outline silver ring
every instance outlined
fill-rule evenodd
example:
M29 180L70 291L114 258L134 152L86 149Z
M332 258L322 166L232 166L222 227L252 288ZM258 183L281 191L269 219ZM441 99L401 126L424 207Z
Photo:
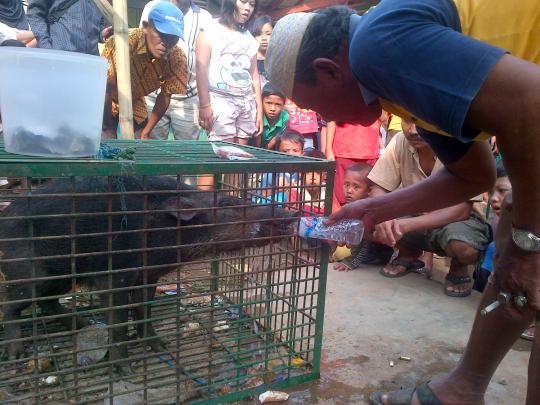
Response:
M518 308L522 308L526 306L528 301L527 300L526 296L522 295L523 294L519 294L515 296L514 297L514 303Z
M513 296L509 293L501 292L498 295L497 299L500 303L501 304L507 304L511 301L512 297Z

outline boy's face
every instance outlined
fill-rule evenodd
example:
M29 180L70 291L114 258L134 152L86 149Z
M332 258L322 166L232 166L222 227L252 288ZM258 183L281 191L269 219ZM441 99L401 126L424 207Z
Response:
M279 97L280 96L275 95L271 95L263 98L263 106L264 112L266 116L269 121L274 122L280 114L283 109L284 105L284 100Z
M369 185L367 180L365 176L358 172L350 170L345 171L344 184L344 191L346 203L366 198L369 192Z
M501 213L502 204L506 195L512 190L511 184L508 177L504 176L506 177L501 177L497 178L496 182L491 195L491 205L494 213L499 217Z
M302 155L303 153L303 146L299 143L286 140L282 140L280 143L279 150L281 152L294 155Z

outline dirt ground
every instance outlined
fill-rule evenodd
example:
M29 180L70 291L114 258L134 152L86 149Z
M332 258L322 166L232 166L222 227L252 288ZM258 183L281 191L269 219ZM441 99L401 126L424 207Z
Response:
M480 297L476 291L468 298L452 298L444 295L439 281L443 278L442 270L434 268L434 280L427 280L424 275L410 274L400 279L390 279L380 276L377 267L370 266L348 273L329 270L325 315L321 379L287 390L290 396L287 404L360 404L369 403L368 398L372 392L382 389L393 390L423 382L436 375L448 372L458 361L464 349ZM503 361L489 387L485 403L495 405L525 403L527 366L531 343L520 339ZM399 360L400 356L409 357L410 361ZM243 404L253 404L257 401L244 401Z

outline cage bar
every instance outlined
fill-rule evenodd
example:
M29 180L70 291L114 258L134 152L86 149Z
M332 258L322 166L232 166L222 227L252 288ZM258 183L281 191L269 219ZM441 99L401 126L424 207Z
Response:
M110 147L136 147L135 160L92 159L54 159L19 156L0 152L0 172L10 178L11 186L0 189L0 200L4 209L0 216L0 399L7 404L53 404L202 403L232 402L269 389L284 388L319 377L328 249L316 241L298 239L295 226L300 215L320 215L330 212L333 174L333 162L244 147L256 157L248 161L226 161L215 156L209 142L175 141L109 141ZM215 177L213 189L204 191L185 184L202 175Z

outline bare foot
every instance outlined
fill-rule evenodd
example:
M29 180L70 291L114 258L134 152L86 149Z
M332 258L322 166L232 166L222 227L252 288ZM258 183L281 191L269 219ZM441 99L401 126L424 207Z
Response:
M347 266L345 264L341 263L337 262L339 263L335 263L333 267L334 270L342 272L348 272L352 270Z

